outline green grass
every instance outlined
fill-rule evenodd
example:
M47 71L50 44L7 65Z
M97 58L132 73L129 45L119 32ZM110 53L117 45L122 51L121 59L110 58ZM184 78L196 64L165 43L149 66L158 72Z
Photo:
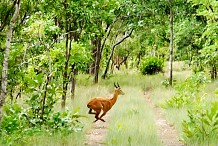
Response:
M76 132L78 133L73 133L69 135L65 135L62 133L58 133L51 136L51 135L46 134L36 135L30 138L28 144L24 144L30 146L80 146L84 145L84 133L82 132ZM22 146L24 145L23 143Z
M157 146L161 146L161 142L158 136L157 135L157 131L152 111L149 108L145 103L145 101L143 93L141 89L140 88L128 87L124 87L123 91L126 91L126 94L122 97L119 98L119 99L111 111L111 118L110 120L108 129L109 129L106 140L106 144L109 146L124 146L133 145L141 146L148 145Z

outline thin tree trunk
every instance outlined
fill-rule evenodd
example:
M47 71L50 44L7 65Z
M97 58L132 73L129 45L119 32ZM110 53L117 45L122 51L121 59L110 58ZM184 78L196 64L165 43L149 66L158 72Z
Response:
M70 51L71 53L71 45L72 39L71 41L72 36L71 38L71 33L69 34L68 30L69 31L71 31L71 25L69 21L70 16L69 16L68 12L66 12L65 17L66 24L65 25L66 36L65 51L65 64L63 74L63 78L62 89L63 91L62 96L62 100L61 105L62 109L65 109L66 103L67 92L69 80L69 76L68 72L69 62L71 54ZM67 1L65 0L64 3L64 8L67 9L68 7ZM69 44L69 38L70 40L70 47ZM70 35L70 37L68 36Z
M173 43L174 45L173 40L174 35L173 28L173 16L174 18L173 14L174 16L173 12L173 8L172 3L173 5L173 0L169 0L170 8L170 43L169 48L170 52L169 65L169 83L172 87L173 75L172 76L173 71Z
M47 77L44 91L44 95L42 101L42 110L40 118L41 118L41 119L43 123L45 110L45 106L47 95L47 93L48 85L51 79L51 74L48 74Z
M101 39L102 39L101 37L96 35L95 38L94 42L93 40L93 45L96 51L95 53L96 57L95 55L94 68L94 83L98 83L98 77L100 65L101 55ZM101 31L102 25L102 21L98 21L97 23L98 25L99 31Z
M94 83L98 83L98 78L100 65L101 55L101 38L97 38L96 43L97 52L96 53L96 58L95 61L96 59L95 63L94 76Z
M110 62L113 56L114 52L114 51L117 45L118 46L120 44L126 39L131 36L131 35L133 31L133 28L128 35L123 38L118 42L114 45L113 46L111 50L111 53L107 62L105 70L103 75L102 76L103 79L105 79L109 68Z
M97 50L95 43L96 45L96 40L92 40L91 42L93 47L92 51L92 55L93 61L90 65L89 68L89 73L90 75L94 75L94 71L96 62L96 58Z
M73 64L71 70L72 75L71 76L71 100L74 100L75 94L76 81L77 69L75 68L75 64Z
M142 55L141 51L140 51L137 56L137 64L136 65L138 69L139 67L139 65L141 61L141 57Z
M214 64L212 64L211 75L211 79L214 80L217 78L217 72L216 65Z
M66 46L65 50L66 48L65 53L65 63L63 75L63 90L62 88L63 92L62 97L62 101L61 105L62 109L64 109L66 104L66 98L68 83L68 72L69 58L68 60L69 56L68 43L68 33L66 36L66 44L65 48Z
M7 92L7 79L8 65L8 61L10 49L10 47L12 36L13 28L17 19L17 18L19 14L21 2L20 1L22 0L17 0L16 3L16 8L13 16L10 23L9 28L7 34L6 43L5 47L6 45L4 56L3 66L2 73L1 91L0 104L0 122L2 118L2 108L4 104Z

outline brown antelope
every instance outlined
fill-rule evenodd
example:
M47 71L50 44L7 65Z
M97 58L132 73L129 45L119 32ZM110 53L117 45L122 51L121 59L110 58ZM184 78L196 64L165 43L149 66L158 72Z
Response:
M111 99L102 97L97 97L92 99L88 102L87 107L90 109L88 113L91 114L95 114L96 121L95 119L94 123L95 122L99 120L103 121L104 123L105 121L105 120L101 118L106 115L106 114L112 107L116 102L119 95L124 95L124 93L121 89L118 83L117 82L117 86L114 82L114 88L115 86L113 97ZM103 112L101 116L98 115L102 112L100 111L104 111ZM96 112L92 112L93 109Z

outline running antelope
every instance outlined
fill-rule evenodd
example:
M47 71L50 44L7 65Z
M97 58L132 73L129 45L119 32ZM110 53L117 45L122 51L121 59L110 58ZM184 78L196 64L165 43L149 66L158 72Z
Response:
M101 118L106 115L106 114L112 107L116 102L119 95L124 95L124 93L121 89L118 83L116 85L114 82L114 88L115 86L113 97L111 99L103 97L98 97L91 99L87 105L87 106L90 110L89 109L89 114L95 114L96 121L95 119L94 123L95 122L99 120L103 121L104 123L105 121L105 120ZM103 112L100 117L99 115L101 112L102 110ZM92 112L93 109L96 112Z

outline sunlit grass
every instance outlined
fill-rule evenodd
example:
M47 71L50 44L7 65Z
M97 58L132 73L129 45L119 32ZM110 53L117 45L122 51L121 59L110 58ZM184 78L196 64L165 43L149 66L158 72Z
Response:
M46 133L38 135L34 135L34 136L30 138L28 144L22 144L22 146L24 145L31 146L75 146L84 145L84 133L80 132L76 132L78 133L72 133L68 135L66 135L62 133L58 133L51 136Z
M149 109L148 105L146 105L143 93L141 89L140 88L130 87L126 87L122 90L126 91L126 94L118 100L116 104L113 108L111 112L111 118L109 122L108 132L106 140L106 144L110 146L133 145L142 146L144 145L161 146L161 142L158 136L157 135L157 131L152 111Z

